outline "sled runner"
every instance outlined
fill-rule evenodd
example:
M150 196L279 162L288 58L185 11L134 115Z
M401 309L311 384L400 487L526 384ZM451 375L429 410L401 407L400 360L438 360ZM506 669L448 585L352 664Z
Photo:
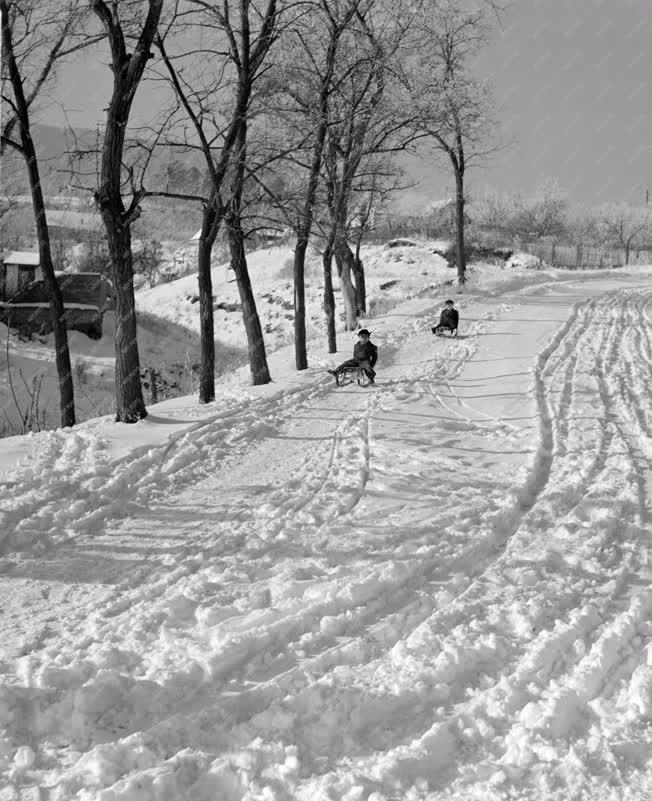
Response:
M453 328L447 326L443 326L439 325L431 328L432 333L441 336L447 331L451 337L457 336L458 331L457 327Z
M356 380L359 386L371 386L371 380L362 367L345 367L337 371L333 370L327 371L334 376L336 383L338 387ZM343 382L344 376L350 376L350 381Z

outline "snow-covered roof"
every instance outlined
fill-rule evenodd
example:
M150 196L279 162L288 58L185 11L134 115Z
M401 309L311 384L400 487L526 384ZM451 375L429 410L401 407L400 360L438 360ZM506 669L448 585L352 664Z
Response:
M452 198L445 198L438 200L430 201L425 208L429 211L434 212L442 210L446 208L453 203Z
M40 257L38 252L30 251L10 251L2 254L1 259L6 264L14 264L22 266L39 266L40 262Z
M14 303L10 301L0 301L0 308L12 309L21 308L49 308L50 304L47 302L34 302ZM97 304L86 304L65 302L64 305L66 310L71 309L85 309L97 312L99 308Z

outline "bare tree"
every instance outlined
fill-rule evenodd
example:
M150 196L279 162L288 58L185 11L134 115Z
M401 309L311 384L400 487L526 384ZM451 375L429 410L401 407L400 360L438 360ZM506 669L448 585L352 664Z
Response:
M474 199L472 207L473 212L472 217L475 224L485 237L490 238L492 244L497 244L501 238L510 235L509 226L513 216L513 205L510 200L505 197L495 194L490 193Z
M282 129L287 142L294 142L280 168L282 173L278 192L268 190L273 206L282 219L296 234L293 264L295 364L299 371L307 366L305 306L305 260L317 209L325 203L325 197L319 192L324 180L320 173L328 158L325 153L330 125L337 124L332 106L342 84L351 69L349 54L352 30L359 27L359 18L369 13L376 0L340 0L333 2L316 0L297 4L295 16L286 36L285 58L272 82L283 88L270 107L269 116ZM335 349L334 307L330 269L332 259L334 236L326 235L326 244L323 255L327 323L329 347Z
M375 223L378 216L388 205L393 194L401 189L404 185L401 178L403 172L392 160L391 153L372 153L364 160L358 172L354 193L357 199L352 208L348 226L349 230L348 238L354 242L354 259L357 303L362 312L366 314L366 278L361 256L361 247L364 236L375 228Z
M246 178L249 109L254 84L261 64L275 38L278 12L276 0L268 0L257 35L252 37L249 0L241 0L240 28L239 33L230 25L227 18L222 15L231 43L231 53L237 69L236 124L233 164L227 195L225 221L227 225L231 267L236 277L242 306L248 345L250 368L254 385L266 384L271 380L267 363L264 340L247 267L242 212L243 191Z
M179 56L168 52L167 43L170 33L174 29L170 24L164 33L156 37L156 44L161 54L168 76L178 100L189 120L198 141L198 145L191 145L184 130L182 147L198 147L206 162L210 187L202 194L196 193L193 197L185 196L186 200L198 200L202 205L202 223L198 245L197 267L198 271L200 321L200 354L199 399L201 403L210 403L215 399L215 353L213 299L211 265L212 252L224 214L224 206L221 199L222 184L230 163L230 157L235 141L235 116L223 127L216 119L216 115L205 113L212 94L218 98L223 87L219 77L211 78L207 86L187 78L182 72L197 63L188 65L183 53ZM213 143L217 140L221 140L219 151ZM172 196L168 191L160 193ZM207 57L205 52L199 58ZM179 146L178 141L171 146ZM153 195L159 192L148 192Z
M251 172L247 159L247 135L254 85L265 68L265 60L278 34L278 12L276 0L269 0L262 9L248 0L241 0L237 12L233 14L228 0L218 3L188 0L193 9L180 11L178 3L174 18L189 17L185 30L201 28L209 42L188 52L169 52L168 35L175 30L170 26L156 39L169 79L192 130L191 136L184 132L184 147L199 150L207 165L208 193L192 198L202 201L203 213L198 255L198 269L201 329L200 402L209 402L215 398L214 375L214 330L211 267L211 253L222 222L227 226L232 268L238 284L248 345L250 364L254 385L270 381L263 338L246 262L242 210L244 184Z
M410 3L394 3L391 9L381 0L315 0L311 3L296 4L300 11L286 38L286 62L274 82L283 84L282 101L275 97L270 116L281 127L287 140L296 142L275 174L280 176L278 192L268 191L272 205L283 221L297 233L293 267L295 299L295 359L298 370L307 367L305 332L305 257L313 226L321 243L324 278L324 301L329 351L336 351L335 309L331 263L336 260L344 296L347 328L355 328L358 312L365 309L365 277L359 250L360 234L370 217L373 174L378 172L379 159L373 160L374 154L403 148L398 132L406 132L405 110L389 106L387 88L391 74L391 59L396 57L407 14L397 6L408 7ZM355 256L347 241L358 236Z
M584 245L596 238L598 227L598 221L595 215L591 209L580 207L575 207L567 213L565 221L565 229L570 243L575 245L576 253L575 267L579 269L582 265L583 251Z
M471 7L462 0L438 0L422 5L421 33L423 38L418 50L419 56L406 64L404 74L406 85L410 92L412 102L419 115L418 130L449 160L455 179L456 247L458 282L464 285L466 264L465 255L465 208L466 200L465 177L470 166L486 158L495 148L487 143L494 124L492 117L490 93L487 84L471 76L469 64L472 58L487 41L488 31L488 14L497 8L492 0Z
M294 315L295 363L298 371L308 367L306 344L305 300L305 259L313 222L315 204L327 133L330 122L329 113L329 100L332 94L340 41L344 33L362 4L359 0L337 3L320 0L310 15L301 20L303 24L293 32L297 42L291 52L294 65L290 72L297 82L289 81L287 91L300 115L300 119L312 129L312 145L306 171L306 180L301 196L301 204L294 222L296 237L293 265L294 289Z
M354 330L360 308L352 278L355 273L356 266L348 240L352 195L357 172L368 150L370 130L385 94L385 54L380 43L371 34L367 19L363 19L363 36L356 36L350 51L353 55L353 63L349 63L347 72L339 83L333 101L334 119L328 133L325 167L329 215L332 231L333 250L340 278L346 318L345 325L346 330Z
M648 206L638 207L622 204L608 204L600 210L600 223L605 239L614 241L625 250L625 264L629 264L631 250L634 242L639 236L652 236L652 213Z
M39 262L50 299L50 311L55 343L55 359L59 383L61 426L72 426L75 422L74 390L62 293L56 278L53 262L37 152L32 136L30 112L51 77L56 63L92 41L87 39L77 40L85 16L78 2L69 2L64 7L30 1L0 0L0 14L2 18L3 80L2 100L11 110L4 115L1 138L0 153L11 147L24 158L27 169L39 250ZM18 128L18 137L13 133Z
M120 16L120 5L118 1L89 0L92 9L99 19L108 37L111 53L111 69L113 73L113 88L108 108L102 149L100 182L95 197L106 229L115 287L116 315L115 351L116 355L116 420L129 423L137 421L147 415L142 393L137 335L131 240L131 223L140 214L139 206L144 196L141 191L134 191L129 205L126 209L122 197L123 177L122 165L126 131L135 94L141 81L148 60L152 57L151 48L157 29L163 6L163 0L148 0L146 17L142 23L131 19L128 25L128 36ZM133 52L128 52L127 42L132 36L136 39Z
M331 253L336 260L345 309L345 328L352 331L357 324L358 315L366 306L365 274L361 259L355 257L348 240L355 220L360 220L360 204L354 201L354 194L367 194L373 185L372 176L381 174L382 156L406 149L414 139L414 114L399 95L396 77L407 33L414 20L410 4L394 3L391 13L384 3L371 1L356 9L355 24L348 32L346 56L338 66L338 75L330 103L331 118L327 133L323 172L330 230L326 237L324 269L329 272ZM334 341L332 285L329 275L325 275L325 306L329 331L329 344Z
M563 191L555 180L546 180L536 191L532 197L528 198L518 197L514 199L514 207L510 227L513 234L523 239L558 239L566 232L566 218L568 202Z

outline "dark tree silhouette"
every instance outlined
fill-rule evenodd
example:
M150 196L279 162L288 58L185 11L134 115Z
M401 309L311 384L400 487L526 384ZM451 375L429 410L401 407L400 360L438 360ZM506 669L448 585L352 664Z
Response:
M111 69L113 73L113 89L108 108L102 149L100 182L94 195L106 229L114 282L116 313L115 353L116 421L133 423L147 415L142 393L137 335L131 238L131 223L140 214L139 205L145 193L136 191L128 208L124 205L122 194L123 172L122 166L126 130L135 94L140 83L148 60L152 57L151 49L162 10L164 0L148 0L146 18L141 27L133 52L128 52L124 27L119 15L119 3L101 0L89 0L92 8L106 31L111 49Z

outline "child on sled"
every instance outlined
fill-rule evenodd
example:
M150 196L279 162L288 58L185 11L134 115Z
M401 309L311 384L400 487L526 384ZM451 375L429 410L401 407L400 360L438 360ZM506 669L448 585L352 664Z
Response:
M377 346L370 341L370 333L367 329L363 329L358 332L359 341L354 346L353 358L342 363L333 370L327 370L335 379L339 386L339 377L342 373L360 368L364 371L368 378L370 384L374 384L376 374L373 368L378 358Z
M457 332L459 317L458 311L454 307L454 302L451 300L446 300L444 308L440 315L440 319L436 326L432 327L431 330L433 334L440 334L447 330L452 334Z

